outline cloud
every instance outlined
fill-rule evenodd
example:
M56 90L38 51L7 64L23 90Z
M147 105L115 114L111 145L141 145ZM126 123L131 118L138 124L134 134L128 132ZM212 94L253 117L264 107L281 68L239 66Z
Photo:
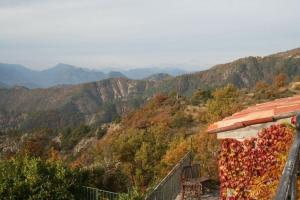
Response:
M77 0L26 0L1 0L0 5L0 61L5 62L20 63L39 68L52 65L58 62L70 62L74 64L93 66L101 66L111 64L127 66L139 66L157 64L191 64L205 67L241 56L263 54L279 51L300 46L300 27L296 25L300 19L298 9L300 5L299 1L293 0L254 0L250 1L242 0L226 0L222 1L216 0L153 0L149 1L143 0L91 0L87 1Z

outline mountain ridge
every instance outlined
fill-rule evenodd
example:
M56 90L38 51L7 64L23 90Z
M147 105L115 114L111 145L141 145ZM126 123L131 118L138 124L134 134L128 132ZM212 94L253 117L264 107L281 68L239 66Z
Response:
M158 87L158 91L164 92L171 91L176 91L182 94L189 95L195 90L199 88L211 88L224 85L225 84L231 83L241 88L246 87L253 87L257 82L262 80L271 83L274 76L279 73L285 73L289 81L293 79L295 76L300 75L300 48L296 48L288 51L277 53L262 57L258 57L251 56L242 58L223 64L216 65L207 70L179 76L167 80Z
M51 68L45 70L39 71L29 69L22 65L12 64L0 63L0 81L7 85L11 87L16 86L24 86L32 89L37 88L45 88L54 86L59 85L72 85L90 82L92 82L109 78L121 77L125 77L122 73L118 73L114 72L105 73L98 71L89 70L71 65L67 64L60 63Z
M57 86L45 89L29 89L22 87L16 87L8 89L0 88L0 130L6 129L7 127L15 129L21 128L24 129L31 129L37 126L41 128L48 127L54 128L58 127L73 126L77 124L89 124L110 122L115 118L137 106L144 101L143 92L152 86L153 82L132 80L125 78L113 78L99 81L71 86Z
M11 87L16 85L20 86L24 86L32 89L37 88L46 88L58 85L74 85L84 83L93 82L105 79L121 77L125 77L137 80L141 80L152 75L159 73L167 72L173 75L177 75L181 74L186 73L186 71L175 68L159 69L161 68L143 68L117 71L113 70L103 72L100 70L92 70L85 68L79 67L72 65L63 63L59 63L51 68L39 71L30 69L22 65L12 64L0 63L0 81L7 85Z
M300 75L300 48L289 51L278 53L263 57L247 57L236 60L232 62L218 65L204 71L174 77L170 77L158 81L154 80L133 80L123 77L107 79L99 81L74 85L64 85L56 86L44 89L28 89L23 87L5 88L0 88L0 130L24 128L25 129L30 129L36 126L52 128L74 126L80 124L96 124L110 122L122 115L131 111L138 107L154 95L158 93L171 93L175 92L180 95L188 96L197 90L202 88L215 88L230 83L235 85L240 88L249 88L254 87L257 81L262 81L271 82L276 74L281 73L285 73L289 81L293 80L296 76Z

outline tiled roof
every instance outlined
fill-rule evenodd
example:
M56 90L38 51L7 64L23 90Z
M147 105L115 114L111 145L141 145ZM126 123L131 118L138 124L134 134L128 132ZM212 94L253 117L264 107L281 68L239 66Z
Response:
M277 119L289 117L294 116L300 109L300 95L291 97L279 99L272 101L255 105L256 106L251 106L246 109L236 113L229 117L227 117L220 121L212 124L209 126L207 132L211 133L215 133L227 131L245 127L250 125L264 123L274 121Z

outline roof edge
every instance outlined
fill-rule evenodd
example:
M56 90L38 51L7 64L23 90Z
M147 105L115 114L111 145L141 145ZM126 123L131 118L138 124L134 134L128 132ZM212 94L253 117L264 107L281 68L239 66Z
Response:
M234 124L229 126L216 129L210 130L205 131L210 134L224 132L238 129L246 127L251 125L260 124L271 122L273 122L281 119L288 118L295 116L300 112L298 111L293 111L295 112L291 112L278 115L273 117L269 117L257 119L245 122L238 122Z

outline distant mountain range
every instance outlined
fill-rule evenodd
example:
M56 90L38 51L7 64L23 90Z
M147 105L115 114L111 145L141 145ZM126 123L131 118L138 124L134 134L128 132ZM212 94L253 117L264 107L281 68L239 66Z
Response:
M63 64L59 64L52 68L42 71L38 71L32 70L21 65L10 64L6 64L0 63L0 81L5 84L9 86L15 86L15 85L28 87L29 88L37 88L41 87L42 88L49 87L57 85L74 84L79 84L81 83L97 81L109 78L118 77L124 77L123 73L115 72L111 72L106 74L102 72L98 71L91 71L81 68L76 67L71 65Z
M0 63L0 87L1 84L12 87L13 86L23 86L29 88L45 88L54 86L59 85L71 85L83 83L99 81L104 79L120 77L126 77L132 79L143 79L156 74L162 73L166 73L174 76L186 73L186 71L175 68L169 68L165 69L157 68L148 68L134 69L118 71L110 71L104 72L97 70L90 70L66 64L61 63L52 68L42 71L38 71L32 70L21 65Z
M169 67L165 68L153 67L151 68L141 68L125 70L121 70L119 71L127 77L127 78L139 80L140 79L144 79L149 77L153 75L160 74L167 74L171 76L176 76L188 73L189 72L182 69Z
M31 129L37 127L49 127L53 128L71 126L75 126L79 124L93 124L106 122L110 122L118 116L128 112L141 105L150 97L154 94L164 92L166 93L177 92L182 95L190 95L199 88L212 88L226 84L231 83L241 88L245 87L249 88L254 86L259 79L270 83L275 75L282 72L287 74L289 81L300 75L300 48L292 50L279 53L264 57L250 57L242 58L226 64L217 65L208 70L174 77L165 74L155 75L143 80L133 80L123 77L114 78L83 84L59 86L43 89L29 89L22 87L4 88L0 88L0 131L12 128L20 128ZM21 77L23 81L21 85L30 81L26 68L20 66L16 66L25 72L19 75L13 64L11 70L15 72L11 77L16 81ZM56 78L54 74L63 76L62 67L58 67L46 72ZM5 78L2 72L0 81L6 84L11 80ZM75 83L74 79L66 78L71 83Z

